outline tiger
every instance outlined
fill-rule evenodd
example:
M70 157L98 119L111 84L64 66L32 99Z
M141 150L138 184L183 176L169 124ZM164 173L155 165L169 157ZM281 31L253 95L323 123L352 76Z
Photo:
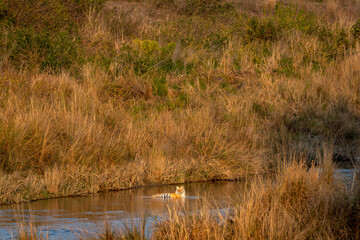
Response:
M164 193L152 195L153 198L185 198L185 191L184 186L177 186L176 188L176 192L174 193Z

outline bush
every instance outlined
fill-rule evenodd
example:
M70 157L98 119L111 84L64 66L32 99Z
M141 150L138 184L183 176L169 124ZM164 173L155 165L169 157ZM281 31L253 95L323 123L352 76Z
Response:
M171 42L162 46L156 41L152 40L145 40L135 39L131 45L124 44L121 50L119 55L115 57L114 61L118 62L117 66L120 71L128 70L129 68L133 68L136 74L141 75L148 73L149 71L156 72L161 72L165 73L178 70L185 70L185 65L181 62L177 61L173 62L172 58L171 58L175 49L176 45L175 43Z
M295 7L291 5L287 6L285 6L281 3L277 3L276 6L275 12L275 16L281 28L286 29L296 29L307 34L312 34L316 33L319 27L316 18L313 14L309 13L302 9L299 10Z
M7 13L8 12L6 3L0 0L0 20L4 19L6 17Z
M265 41L276 40L279 35L280 31L277 27L275 23L272 19L261 19L257 17L252 17L247 21L244 35L243 36L244 41L247 43L251 42L255 40L260 40Z
M55 31L68 29L76 29L76 26L79 20L81 21L89 7L93 7L98 8L105 0L29 0L2 0L0 3L0 10L1 8L2 2L8 5L7 9L9 17L13 18L14 24L18 27L33 27L39 30L43 30L44 28Z
M284 56L283 55L278 63L278 68L274 71L277 73L285 75L287 77L289 77L295 75L295 68L293 64L293 58Z
M17 66L24 66L40 68L40 70L54 71L57 72L63 69L71 69L82 61L80 45L78 39L72 37L69 33L63 32L52 33L48 31L43 31L38 33L32 28L22 28L10 33L9 49L11 49L10 56L10 61Z
M358 19L358 20L351 28L351 32L354 38L356 39L360 39L360 19Z
M1 38L6 39L5 43L0 44L0 52L5 56L9 56L9 61L17 67L37 68L41 70L58 72L63 69L72 70L76 70L78 66L83 61L82 52L80 45L81 37L78 27L84 19L86 11L89 7L99 8L105 0L6 0L0 0L0 20L5 20L5 24L2 24L1 29L6 35L0 34Z
M252 104L252 111L256 113L262 118L266 118L270 116L273 110L273 107L269 104L263 104L256 102Z
M319 32L318 37L321 42L321 46L322 52L325 57L329 61L336 59L337 57L341 57L344 56L345 52L351 47L351 45L346 32L343 28L334 33L332 33L328 30L324 28Z
M210 33L204 41L204 47L211 49L218 50L224 47L228 42L229 41L228 36L219 34L220 33Z
M167 86L166 77L164 76L160 76L162 77L157 77L153 79L153 85L152 83L153 91L154 95L161 96L166 96L168 94L168 90Z
M172 0L156 0L156 6L167 7L172 6L178 13L186 15L206 15L223 14L234 13L235 11L234 7L231 4L227 3L223 0L176 0L178 1Z

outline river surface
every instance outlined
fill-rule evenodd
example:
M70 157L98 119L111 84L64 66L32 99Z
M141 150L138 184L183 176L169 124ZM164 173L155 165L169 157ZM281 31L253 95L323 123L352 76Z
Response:
M183 199L162 199L150 198L153 194L169 192L175 192L176 185L172 185L138 188L114 192L110 192L81 197L72 197L41 200L28 203L3 206L0 207L0 239L11 239L15 236L14 233L19 227L19 222L26 226L30 223L40 230L44 237L51 239L73 239L78 237L83 232L93 232L103 228L105 222L115 225L120 226L124 224L132 225L133 223L138 224L145 218L146 227L148 232L156 217L162 217L167 214L169 208L175 208L181 211L188 211L192 212L197 210L201 202L205 199L213 206L220 209L224 209L229 208L230 200L240 196L239 193L244 192L244 182L236 181L223 181L219 182L205 182L184 184L187 196Z
M113 225L121 228L124 224L130 226L134 224L144 224L146 234L151 234L151 227L154 223L167 215L169 208L175 208L181 212L194 212L198 210L201 202L205 200L214 207L225 212L230 208L232 200L240 197L246 191L245 182L239 181L221 181L219 182L208 182L184 184L187 197L183 199L169 199L167 200L150 198L154 194L168 192L175 192L176 185L157 186L132 189L114 192L110 192L80 197L72 197L51 199L36 201L28 203L0 206L0 239L13 239L16 237L15 232L19 230L20 222L24 226L33 225L45 238L54 239L75 239L84 234L101 231L105 223ZM355 171L346 169L337 169L336 175L351 184Z

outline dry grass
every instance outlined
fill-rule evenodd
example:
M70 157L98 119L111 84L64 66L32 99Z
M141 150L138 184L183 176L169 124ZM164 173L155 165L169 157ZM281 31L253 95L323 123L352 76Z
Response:
M134 8L138 3L126 3L125 12L138 10L147 14L147 20L141 21L136 18L127 18L116 10L116 1L107 4L103 11L89 10L84 15L84 22L79 27L79 45L74 44L69 36L69 43L53 50L74 60L74 64L52 61L57 56L43 50L41 36L28 30L30 39L34 33L34 48L26 49L21 40L24 33L16 28L12 29L2 25L6 47L0 49L4 54L0 64L0 204L52 197L93 193L148 184L236 178L268 172L281 165L281 160L291 152L303 153L309 161L313 159L324 142L334 144L334 159L349 161L359 156L360 124L359 43L351 29L360 13L349 10L359 8L358 2L336 1L336 12L331 2L295 1L305 11L300 11L294 5L277 3L273 1L225 2L213 0L207 6L196 0L196 12L177 1L145 2L141 8ZM324 17L328 11L337 15L336 19ZM32 57L28 62L21 54ZM171 17L165 17L173 10ZM346 19L341 14L349 14Z
M256 163L256 152L250 152L251 146L256 144L257 139L252 140L243 135L243 131L231 132L231 124L216 121L217 113L208 107L201 107L197 109L189 109L179 112L163 111L146 113L146 117L135 116L120 103L102 102L100 93L96 91L97 79L85 79L81 86L65 74L58 77L40 74L26 79L25 87L9 92L6 97L8 102L0 117L2 124L2 147L5 151L1 163L4 170L1 177L3 203L31 199L45 191L50 195L46 197L95 192L106 189L120 189L152 182L177 182L212 179L233 178L244 175L246 170L252 173L263 171L261 162ZM29 90L26 103L22 98L24 88ZM28 171L25 178L18 173ZM231 163L227 165L221 164L228 159ZM262 153L260 149L257 158L261 159ZM31 197L18 189L28 192ZM198 169L198 164L202 165L203 169ZM53 92L49 93L50 88Z
M243 193L239 192L239 197L230 202L228 208L220 209L209 205L205 198L199 205L194 212L179 211L179 209L169 208L167 217L158 221L152 228L151 236L145 230L145 218L136 223L120 226L115 226L105 222L101 230L85 231L79 235L80 239L208 239L360 239L359 229L360 221L360 197L359 184L353 185L357 187L349 188L350 183L336 177L334 171L335 167L331 158L332 154L331 150L324 146L323 153L318 155L319 167L313 166L309 167L303 159L294 157L290 160L286 161L274 178L256 178L248 192ZM358 183L358 178L353 180ZM25 234L31 234L30 230ZM36 232L34 228L32 232Z
M25 223L19 223L18 226L18 230L17 228L16 232L13 237L18 240L41 240L48 239L48 236L43 235L40 233L38 231L33 225Z
M313 166L309 168L306 163L298 158L289 160L277 174L275 178L256 178L250 190L244 194L239 193L239 197L232 202L227 209L216 209L205 201L200 204L195 212L182 212L177 209L169 208L168 215L153 226L151 235L145 231L145 217L139 222L122 226L115 226L105 222L102 229L86 231L79 233L79 239L212 239L360 239L360 195L359 184L349 189L349 183L336 177L334 171L335 167L331 159L332 151L324 147L322 154L317 157L321 168ZM21 223L18 228L19 239L42 239L35 227Z
M209 208L202 209L200 214L184 215L171 211L168 220L157 225L153 239L359 239L360 235L359 228L360 221L359 208L359 191L354 189L350 191L346 189L342 182L338 182L334 177L333 172L334 167L330 159L325 160L323 172L316 168L307 169L303 162L299 164L294 163L284 168L283 172L278 175L275 183L264 181L257 182L243 200L235 205L233 212L224 217L219 210L215 215L210 213Z

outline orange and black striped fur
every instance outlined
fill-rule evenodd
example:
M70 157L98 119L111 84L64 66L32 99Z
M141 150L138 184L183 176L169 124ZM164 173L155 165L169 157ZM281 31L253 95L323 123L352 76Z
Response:
M185 190L183 186L178 187L177 185L176 190L176 192L174 193L168 193L156 194L151 197L155 198L184 198L185 196Z

